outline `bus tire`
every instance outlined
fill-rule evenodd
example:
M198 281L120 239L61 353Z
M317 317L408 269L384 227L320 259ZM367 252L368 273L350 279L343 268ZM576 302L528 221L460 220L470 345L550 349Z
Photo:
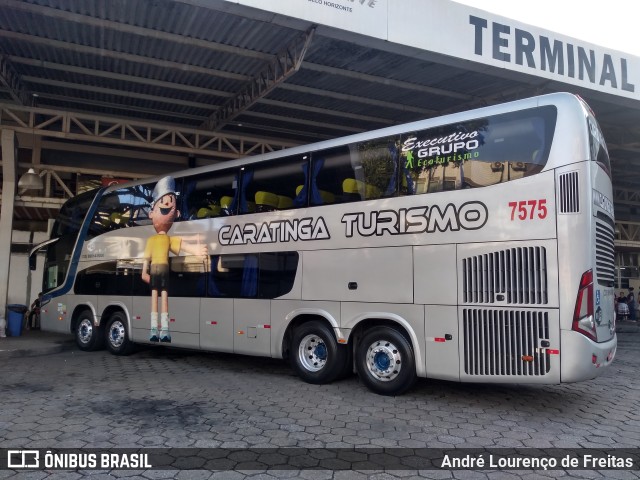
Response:
M313 384L324 384L332 382L342 375L348 367L348 350L346 346L339 345L332 330L325 324L319 321L309 321L296 327L292 336L290 359L293 370L303 381Z
M89 310L84 310L79 315L77 324L75 328L75 341L80 350L85 351L94 351L104 347L104 338L100 327L94 326L94 318L92 312Z
M361 380L369 390L382 395L399 395L408 390L414 383L416 379L415 357L410 343L405 336L396 329L386 326L379 326L373 328L365 334L358 343L356 351L356 369Z
M127 319L123 312L115 312L110 316L106 326L105 337L107 349L113 354L122 356L130 354L133 349L133 344L130 339L127 324Z

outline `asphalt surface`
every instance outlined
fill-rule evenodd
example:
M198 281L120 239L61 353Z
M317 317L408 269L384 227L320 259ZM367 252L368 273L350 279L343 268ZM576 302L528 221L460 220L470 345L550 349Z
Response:
M224 354L210 354L154 348L140 350L128 357L115 357L104 351L87 353L77 350L69 337L27 331L24 336L0 340L0 449L86 449L79 452L109 452L114 448L129 448L152 452L152 468L130 469L0 469L0 478L32 479L121 478L240 479L244 478L373 479L455 478L460 479L612 478L617 479L640 478L638 456L632 468L614 470L593 468L567 469L428 468L387 465L377 469L358 456L348 467L338 463L336 469L314 469L314 458L374 448L401 456L424 448L477 452L479 448L494 452L558 452L623 452L640 453L640 327L630 324L618 326L619 349L615 362L601 378L587 382L555 386L458 384L449 382L421 380L402 397L383 397L372 394L353 376L323 387L300 382L284 361ZM279 452L296 452L297 458L286 467L268 460ZM177 452L185 457L165 468L159 468L158 457ZM206 457L226 456L227 463Z

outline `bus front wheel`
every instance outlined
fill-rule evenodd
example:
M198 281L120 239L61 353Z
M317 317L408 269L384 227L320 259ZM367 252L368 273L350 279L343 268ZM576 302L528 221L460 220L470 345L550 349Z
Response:
M81 312L78 318L78 322L75 329L75 338L77 346L84 351L94 351L100 349L104 345L102 333L99 326L95 326L92 311L86 310Z
M106 332L106 344L107 348L112 354L119 355L128 355L133 350L133 344L130 339L127 324L126 316L121 312L115 312L110 317L107 323Z
M356 368L360 379L371 391L383 395L398 395L409 389L416 380L414 353L410 343L403 334L393 328L385 326L378 326L365 333L358 343L356 354Z
M331 382L344 374L348 367L348 352L346 346L339 345L331 329L324 323L317 321L310 321L295 328L293 333L290 354L292 368L301 379L308 383L315 384L323 384Z

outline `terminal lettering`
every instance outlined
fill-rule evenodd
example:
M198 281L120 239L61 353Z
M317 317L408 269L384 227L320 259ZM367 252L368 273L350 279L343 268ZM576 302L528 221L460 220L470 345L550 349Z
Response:
M537 37L525 30L518 28L512 30L511 26L492 21L491 28L491 54L493 59L511 63L550 72L600 85L631 92L635 92L635 85L629 82L628 75L628 63L626 58L620 56L619 63L615 61L611 55L605 54L597 58L594 50L556 40L552 40L548 37L541 35ZM483 38L485 30L489 30L488 20L480 17L469 15L469 22L474 28L474 54L483 56ZM514 57L507 51L511 48L515 53Z

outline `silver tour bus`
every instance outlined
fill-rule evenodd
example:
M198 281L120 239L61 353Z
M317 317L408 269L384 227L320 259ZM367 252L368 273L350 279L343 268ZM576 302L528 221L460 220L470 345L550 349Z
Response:
M560 92L179 172L168 176L112 186L72 198L62 207L49 240L32 251L44 251L45 260L41 307L41 328L74 334L80 349L88 351L103 347L120 356L131 352L133 344L150 344L288 359L296 373L305 381L322 385L355 371L370 390L391 396L406 391L418 377L468 382L557 383L594 379L613 361L617 346L614 321L614 226L610 162L601 131L590 108L578 97Z

